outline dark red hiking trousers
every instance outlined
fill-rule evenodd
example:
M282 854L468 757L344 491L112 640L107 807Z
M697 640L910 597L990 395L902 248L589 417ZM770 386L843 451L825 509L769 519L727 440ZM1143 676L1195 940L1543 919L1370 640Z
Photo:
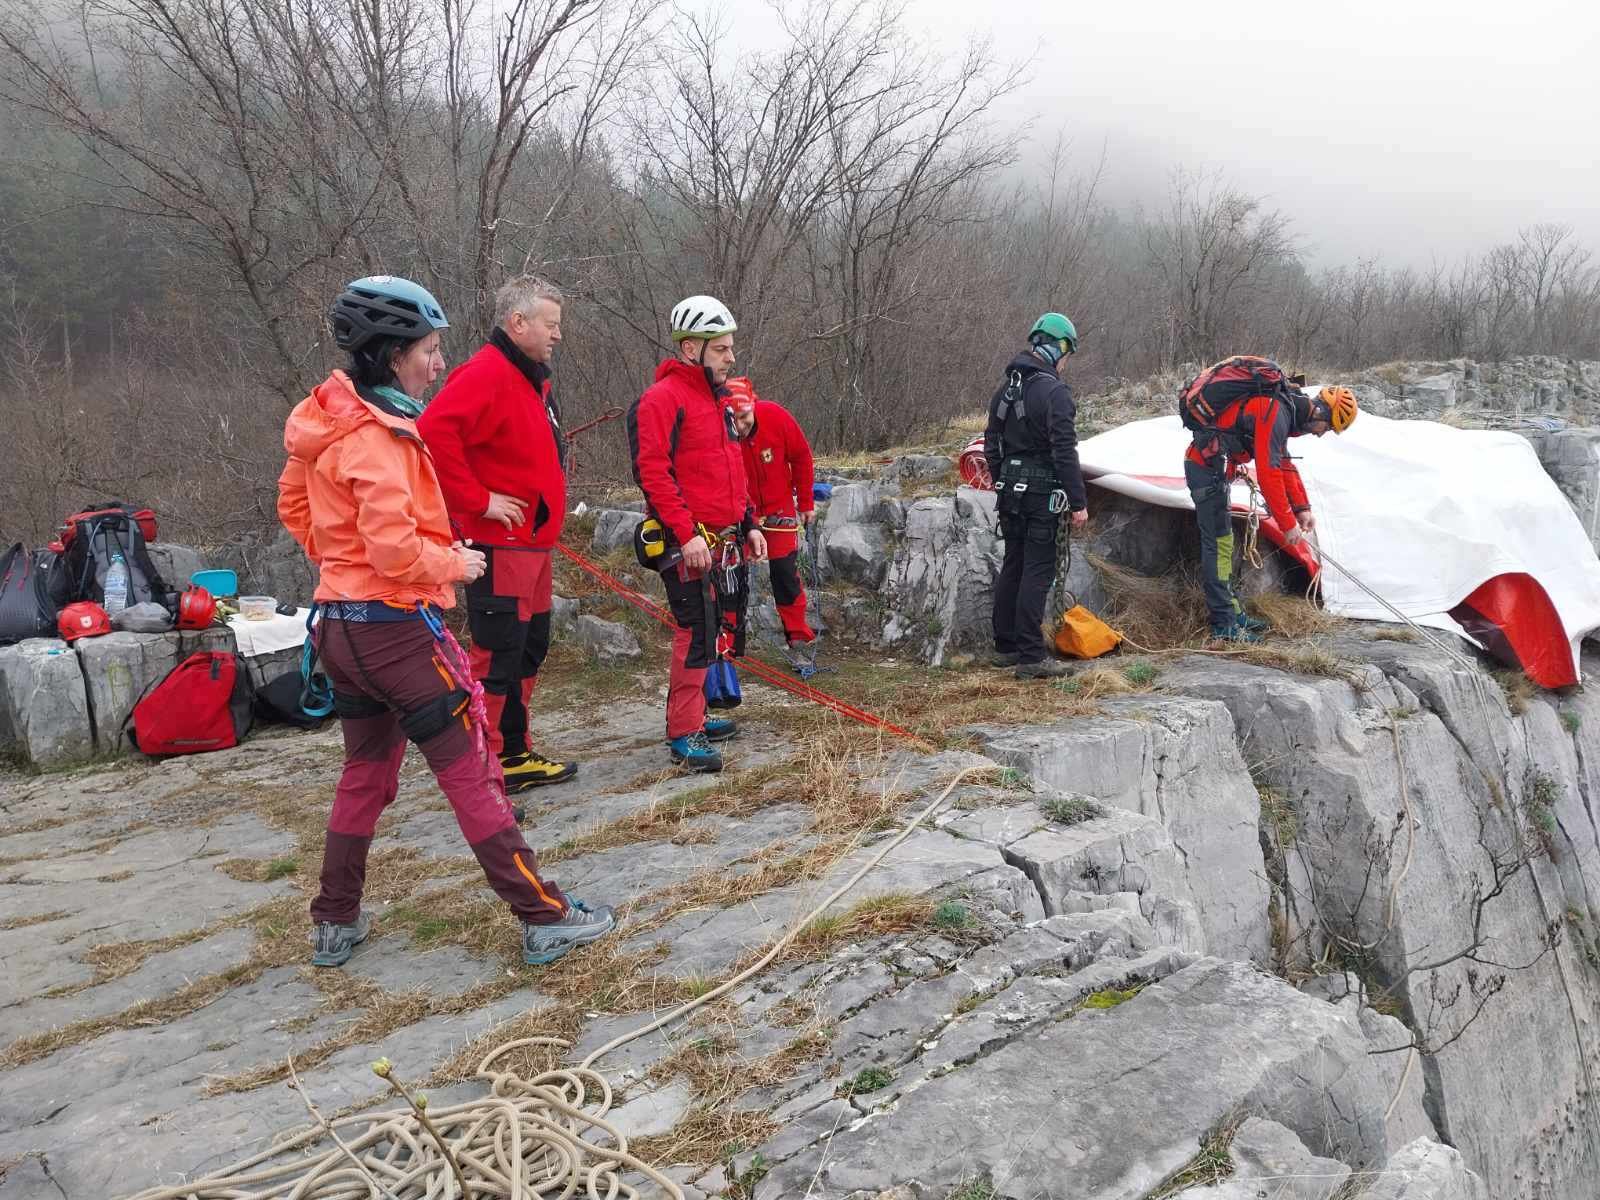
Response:
M399 775L408 740L414 741L427 761L491 887L524 922L548 924L563 917L568 905L559 887L539 877L536 858L519 831L495 763L480 756L460 710L460 695L437 653L433 637L422 619L364 622L325 618L319 627L318 650L333 685L345 746L345 761L328 826L319 894L310 907L313 921L347 924L358 918L368 851L380 814L397 796Z

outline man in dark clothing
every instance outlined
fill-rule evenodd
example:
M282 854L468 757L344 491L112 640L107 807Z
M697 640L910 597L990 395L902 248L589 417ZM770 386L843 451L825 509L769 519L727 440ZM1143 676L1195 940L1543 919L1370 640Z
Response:
M1057 564L1056 538L1060 512L1069 509L1073 526L1082 526L1088 519L1086 492L1077 457L1074 404L1070 388L1059 378L1078 341L1073 323L1060 313L1045 313L1029 334L1029 348L1007 365L1005 381L992 400L985 435L985 456L997 494L997 512L1006 550L995 588L993 620L997 667L1015 666L1018 678L1044 678L1066 673L1066 665L1047 658L1043 630L1044 608Z

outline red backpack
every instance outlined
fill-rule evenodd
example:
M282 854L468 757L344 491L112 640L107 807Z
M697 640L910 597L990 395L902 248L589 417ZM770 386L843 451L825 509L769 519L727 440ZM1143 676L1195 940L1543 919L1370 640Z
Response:
M1240 355L1223 360L1207 368L1179 390L1178 413L1185 428L1195 433L1216 432L1220 418L1234 404L1258 395L1274 396L1285 400L1292 381L1275 361L1261 357Z
M252 691L246 669L235 654L220 652L197 652L184 660L137 702L130 715L130 741L143 753L153 757L200 753L236 746L249 731L252 721Z

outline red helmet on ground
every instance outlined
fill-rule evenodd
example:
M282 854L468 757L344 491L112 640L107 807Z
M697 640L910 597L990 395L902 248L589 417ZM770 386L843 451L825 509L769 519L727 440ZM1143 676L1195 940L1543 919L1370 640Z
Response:
M109 615L101 605L91 602L76 602L63 608L58 617L58 629L62 638L70 643L84 637L100 636L113 632Z
M724 386L728 393L727 402L735 412L746 413L752 412L757 398L752 385L748 377L735 377L727 380Z
M216 613L216 601L207 589L197 586L191 586L183 592L179 602L176 623L177 629L190 630L204 630L211 625Z

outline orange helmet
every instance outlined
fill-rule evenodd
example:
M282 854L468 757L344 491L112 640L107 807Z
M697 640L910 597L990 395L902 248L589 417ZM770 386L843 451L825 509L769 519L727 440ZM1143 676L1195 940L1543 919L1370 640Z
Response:
M1335 386L1322 388L1319 394L1319 401L1326 407L1331 428L1336 433L1342 433L1352 424L1358 414L1358 405L1355 396L1348 388Z

